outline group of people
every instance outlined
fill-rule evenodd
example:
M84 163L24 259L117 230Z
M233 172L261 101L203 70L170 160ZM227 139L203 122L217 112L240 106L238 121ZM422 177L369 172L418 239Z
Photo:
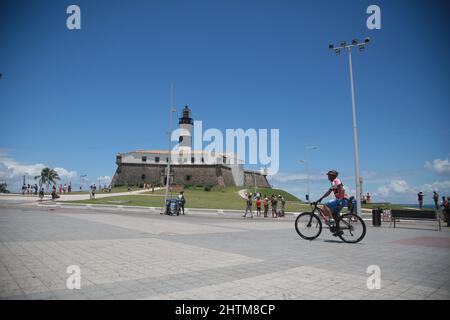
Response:
M59 187L59 193L62 194L70 193L72 192L72 188L71 184L67 185L68 184L64 184L64 186L60 184Z
M435 191L433 191L433 199L434 205L436 210L442 210L442 214L445 222L449 222L450 210L450 196L444 197L446 196L442 196L442 199L440 205L439 202L439 194ZM424 196L422 192L418 192L418 197L419 207L422 208L423 202L423 198Z
M435 191L433 191L433 196L432 196L434 204L436 210L439 210L440 208L444 210L448 207L450 200L450 196L444 197L446 196L442 196L441 204L439 204L439 194ZM418 198L419 208L422 208L423 206L423 202L424 196L423 192L419 192L417 195Z
M256 216L258 217L262 215L262 206L264 209L263 213L265 218L268 218L269 204L270 203L272 218L283 217L285 208L285 198L281 195L275 196L273 193L270 198L266 194L262 198L260 193L256 193L254 196L250 193L246 193L246 207L245 214L242 216L245 218L249 212L253 219L253 200L255 201L256 209Z
M154 191L154 187L155 188L153 184L144 184L143 189L147 190L151 190L153 194Z
M37 184L33 185L27 184L29 185L23 184L22 189L22 195L28 194L32 194L37 195L38 193L39 188Z

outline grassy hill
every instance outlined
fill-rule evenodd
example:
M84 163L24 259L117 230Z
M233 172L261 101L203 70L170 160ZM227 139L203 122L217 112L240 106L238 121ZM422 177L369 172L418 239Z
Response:
M213 188L209 191L205 191L204 188L196 188L192 187L184 190L186 201L186 208L230 209L241 210L245 210L245 200L237 192L243 188L234 187L220 188ZM163 207L164 201L164 190L158 190L153 193L151 191L140 195L132 195L114 196L98 199L89 200L71 201L73 203L102 204L136 206ZM257 188L262 195L266 194L269 196L273 194L276 195L280 194L284 196L286 200L286 211L301 211L310 206L302 204L298 198L287 192L279 189L263 188ZM248 192L254 193L254 189L248 189ZM172 193L171 196L176 197L178 193Z

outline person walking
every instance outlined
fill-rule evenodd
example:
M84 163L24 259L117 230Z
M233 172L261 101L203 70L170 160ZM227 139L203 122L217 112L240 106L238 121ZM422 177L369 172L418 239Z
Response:
M423 201L423 193L421 192L419 192L417 196L418 196L419 208L422 209Z
M264 198L263 204L264 206L264 217L267 218L268 216L269 203L269 199L265 193Z
M442 214L444 222L447 222L447 209L449 205L449 204L445 196L442 196L442 200L441 205Z
M246 203L246 207L245 214L243 215L244 219L249 211L251 215L251 218L253 218L252 205L252 195L251 193L247 195Z
M285 200L283 196L282 195L278 195L278 197L280 204L280 208L278 212L278 216L280 217L284 217L285 205Z
M41 202L42 201L44 197L44 187L41 187L39 192L39 196Z
M257 217L261 216L261 202L262 202L260 197L257 197L256 199L256 203Z
M51 194L53 202L57 197L56 192L56 185L54 184L52 188L52 192Z
M272 214L272 218L277 218L277 204L278 202L276 197L272 194L271 198Z
M185 213L184 209L185 207L185 202L184 191L180 191L180 193L178 197L179 200L180 210L184 216Z
M439 196L437 192L435 191L433 191L433 198L435 205L435 209L437 210L439 209L439 205L438 202L439 200Z

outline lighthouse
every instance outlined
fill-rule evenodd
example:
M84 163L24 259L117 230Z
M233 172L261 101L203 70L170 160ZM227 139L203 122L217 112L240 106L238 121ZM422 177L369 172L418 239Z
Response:
M190 152L192 148L192 138L193 120L191 117L191 111L188 106L185 106L182 112L182 116L179 120L180 135L179 138L179 147L180 151L188 151Z

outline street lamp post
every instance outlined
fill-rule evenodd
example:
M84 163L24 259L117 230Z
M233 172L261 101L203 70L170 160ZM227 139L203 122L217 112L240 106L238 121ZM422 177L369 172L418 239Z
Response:
M166 179L165 198L163 211L164 213L166 209L166 205L168 197L170 185L170 172L171 168L172 146L172 142L171 138L172 132L172 113L177 111L176 110L173 106L173 86L172 83L170 88L169 107L169 118L168 145L168 153L169 151L168 157L168 161L166 171Z
M356 195L357 207L357 214L360 215L361 213L361 181L359 175L359 152L358 143L357 128L356 115L355 98L353 78L352 60L351 49L357 46L360 51L364 51L366 45L370 42L370 38L365 38L364 42L360 42L356 39L352 40L352 44L347 44L343 41L337 48L332 44L329 45L329 49L334 51L336 55L339 55L341 50L347 49L348 54L349 66L350 80L352 103L353 129L354 137L354 150L355 172Z
M310 167L309 163L308 150L315 150L319 148L316 146L311 146L307 145L306 147L305 145L305 151L306 159L304 160L299 160L300 163L304 163L306 168L307 180L307 186L308 190L307 197L308 203L310 203L311 194L310 193Z

